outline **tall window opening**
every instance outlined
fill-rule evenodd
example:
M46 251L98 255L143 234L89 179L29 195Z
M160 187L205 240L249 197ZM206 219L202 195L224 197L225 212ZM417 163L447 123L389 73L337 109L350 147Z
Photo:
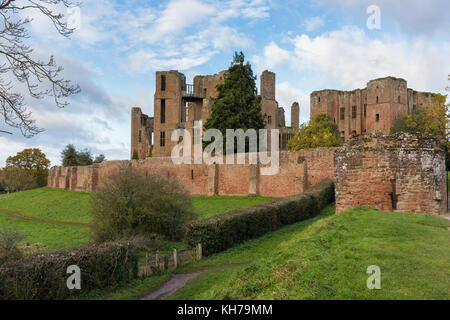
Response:
M356 106L352 106L352 118L355 119L357 115L357 108Z
M165 103L165 99L161 99L161 110L160 108L161 114L161 123L165 123L165 110L166 108Z
M160 133L160 147L164 147L165 145L165 132L163 131L161 132Z
M340 108L340 120L344 120L345 118L345 108Z
M161 91L165 91L166 89L166 77L165 75L161 75Z

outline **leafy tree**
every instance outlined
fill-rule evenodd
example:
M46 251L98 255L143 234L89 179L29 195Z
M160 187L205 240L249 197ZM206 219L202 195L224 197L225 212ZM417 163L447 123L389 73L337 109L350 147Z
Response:
M7 187L3 179L2 169L1 171L0 169L0 193L3 193L7 191L6 189Z
M78 151L77 156L77 161L79 166L83 166L92 165L93 163L93 158L91 153L88 149L84 149L86 150Z
M28 92L29 96L38 99L52 97L57 107L63 107L68 104L66 98L79 92L80 88L76 85L72 85L70 81L64 79L61 75L62 68L56 64L52 55L46 62L33 56L33 50L28 43L29 34L27 29L31 21L30 14L39 14L51 21L57 32L64 37L69 37L73 30L68 27L63 15L55 11L73 6L72 1L68 0L0 0L0 13L2 17L2 22L0 26L0 114L5 124L19 129L24 136L33 136L43 130L36 126L26 105L22 92ZM21 90L14 82L24 84L25 90Z
M445 103L447 97L439 94L432 97L431 104L422 108L414 110L413 112L407 115L397 118L391 131L391 133L404 132L436 138L439 142L441 147L446 153L446 157L447 169L450 169L449 144L450 131L448 129L450 125L450 105Z
M0 180L2 180L2 184L4 185L5 191L9 192L13 192L27 190L35 188L39 186L36 179L30 171L20 168L10 166L3 168L0 172Z
M103 154L99 154L93 161L93 156L90 150L86 149L82 150L77 150L71 143L65 147L61 153L61 160L63 166L84 166L91 165L94 163L100 163L106 160L105 156Z
M78 164L78 154L75 148L72 144L70 144L65 147L61 153L61 155L62 165L66 167L71 166L77 166Z
M94 163L101 163L105 161L106 161L106 157L102 154L101 154L97 156L96 157L94 161Z
M93 215L92 234L95 241L105 241L136 236L162 235L172 240L179 240L184 234L184 223L195 219L196 214L190 197L177 180L164 178L158 175L151 175L147 177L134 170L129 166L123 166L119 171L108 176L105 183L92 194L92 211Z
M248 62L244 64L245 58L243 52L236 53L230 67L226 72L224 76L224 83L218 85L217 88L218 93L217 97L213 99L213 104L211 116L206 122L204 126L205 130L213 128L220 130L224 138L224 149L226 145L226 129L243 129L244 131L251 128L256 130L264 128L264 118L261 111L260 96L258 98L255 80L256 78L253 73L251 66Z
M307 148L328 147L335 147L341 145L341 140L339 136L338 128L336 124L332 122L331 118L327 114L319 113L312 116L308 124L302 124L295 134L293 138L288 141L288 149L294 151Z
M29 148L17 153L15 156L11 156L7 158L6 163L6 168L11 167L26 170L24 171L34 178L38 186L44 186L47 184L48 170L50 165L50 161L46 157L46 156L40 149L36 148Z

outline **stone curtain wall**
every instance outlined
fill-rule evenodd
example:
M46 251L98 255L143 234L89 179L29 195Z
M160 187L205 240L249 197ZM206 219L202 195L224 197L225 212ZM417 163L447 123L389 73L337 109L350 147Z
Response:
M401 134L394 136L372 134L354 138L341 148L337 150L334 157L336 198L337 212L357 206L372 206L381 210L414 213L427 213L438 214L446 211L447 201L445 156L443 151L436 147L437 143L432 139L419 138L405 134Z
M132 168L140 171L142 175L147 175L157 173L178 179L183 186L193 195L236 195L240 196L255 195L279 197L290 196L304 192L308 187L315 185L325 179L332 179L334 174L333 165L335 148L319 148L292 152L284 151L280 153L280 171L275 175L266 176L260 175L259 165L250 165L247 157L246 164L234 164L230 165L224 164L215 165L197 164L189 164L175 165L170 158L149 158L142 160L107 161L103 163L84 167L54 167L50 169L48 180L48 187L90 192L95 190L109 174L120 169L125 164L131 164Z

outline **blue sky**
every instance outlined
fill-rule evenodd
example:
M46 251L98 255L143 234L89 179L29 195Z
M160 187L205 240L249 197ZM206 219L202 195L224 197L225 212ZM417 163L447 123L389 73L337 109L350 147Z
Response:
M450 6L447 0L422 1L418 0L343 0L339 1L325 0L282 1L268 0L191 0L151 1L125 0L84 0L80 10L80 25L69 40L58 35L47 20L33 12L27 14L34 19L30 25L31 41L37 56L44 58L53 53L58 64L64 67L65 77L79 83L82 90L80 94L71 98L69 106L60 110L49 100L26 99L38 125L46 130L28 140L15 131L13 136L0 135L0 166L4 165L5 158L27 147L40 147L55 166L60 163L59 153L69 142L80 148L88 148L95 154L104 153L108 159L128 159L130 143L130 108L138 105L147 114L153 115L154 75L157 70L177 69L185 74L190 82L195 74L212 74L227 68L235 51L243 51L258 77L265 68L277 73L277 100L286 110L286 121L290 122L290 106L295 100L300 103L301 123L309 120L309 95L312 91L326 88L347 89L362 88L371 79L390 75L405 78L411 89L444 93L450 68ZM380 7L381 29L372 31L367 26L367 9L371 4ZM7 129L1 121L0 129ZM72 12L67 17L76 17Z

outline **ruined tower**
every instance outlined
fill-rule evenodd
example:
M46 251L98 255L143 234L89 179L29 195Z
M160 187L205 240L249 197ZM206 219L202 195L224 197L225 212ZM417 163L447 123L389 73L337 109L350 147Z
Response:
M385 134L389 134L397 118L410 112L416 108L425 107L431 104L431 97L435 94L418 92L407 88L407 82L403 79L392 77L387 77L369 81L366 88L349 91L327 90L316 91L311 93L310 106L310 114L325 113L337 124L342 141L346 141L351 135L362 134L366 132L380 131Z
M299 104L298 102L294 102L291 107L291 127L294 129L298 129L299 127L299 115L300 109Z
M278 121L277 120L277 110L278 104L275 98L275 73L266 70L262 73L260 82L261 100L262 112L268 117L265 119L266 123L266 129L273 129L277 128Z
M139 108L132 108L131 153L132 158L135 150L138 154L138 158L142 159L148 156L153 145L152 157L170 157L174 146L181 141L171 141L172 131L183 128L191 134L191 150L194 150L194 146L201 143L201 137L202 127L210 117L213 105L213 99L218 95L217 86L225 81L225 71L212 75L198 75L194 77L193 84L187 84L185 76L179 72L174 70L170 71L156 71L156 85L154 99L154 117L150 118L141 112ZM280 145L282 149L286 148L287 142L293 135L293 129L285 126L284 109L280 107L275 99L275 73L265 70L261 76L261 97L262 113L267 115L266 122L266 129L280 129ZM195 139L195 136L200 136L200 139Z
M152 144L153 134L154 125L153 118L143 114L139 107L133 107L131 113L131 151L130 158L133 159L133 154L136 152L139 159L145 158L149 155Z

